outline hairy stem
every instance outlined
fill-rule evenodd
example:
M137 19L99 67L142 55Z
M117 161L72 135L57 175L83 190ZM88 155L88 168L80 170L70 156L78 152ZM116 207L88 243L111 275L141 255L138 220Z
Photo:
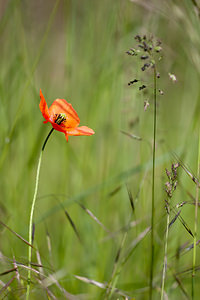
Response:
M50 136L54 130L54 128L52 128L44 142L42 149L40 153L37 169L36 177L34 194L32 202L30 215L29 226L29 244L32 244L32 235L33 221L33 217L36 199L37 197L38 188L40 171L41 164L43 152L45 148L47 142ZM31 267L32 253L32 249L29 245L28 254L28 272L27 283L26 300L28 300L29 299L30 291L31 271Z

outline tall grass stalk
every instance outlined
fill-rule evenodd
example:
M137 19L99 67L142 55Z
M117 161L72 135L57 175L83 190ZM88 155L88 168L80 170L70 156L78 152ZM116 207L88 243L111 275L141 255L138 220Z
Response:
M54 128L52 128L44 142L42 149L40 153L37 169L35 187L34 194L32 202L31 209L29 225L29 244L32 244L32 235L33 221L33 217L36 199L37 197L38 188L40 171L42 158L45 147L48 140L50 136L54 130ZM32 249L29 245L28 254L28 272L27 283L26 300L28 300L30 295L30 290L31 272L31 267L32 253Z
M117 254L115 258L115 261L111 277L110 282L109 281L106 293L105 300L107 300L111 299L112 296L117 282L119 276L121 272L122 266L118 266L119 261L122 249L123 249L125 242L127 238L128 230L127 230L124 235L121 242L120 247L117 252Z
M193 255L193 263L192 270L193 268L192 275L192 299L194 299L194 285L195 275L196 257L196 249L197 235L198 217L198 207L199 189L199 184L197 181L196 188L195 205L195 215L194 230ZM198 150L197 167L197 177L199 180L200 170L200 130L199 128L198 145Z
M154 109L153 128L153 153L152 164L153 162L152 169L152 201L151 220L151 252L150 271L150 282L149 299L152 299L153 283L153 277L154 257L154 228L155 208L155 168L156 148L156 133L157 113L157 80L156 71L156 67L154 64Z
M170 215L170 207L171 206L167 205L167 222L166 226L165 243L164 255L163 270L162 278L161 295L161 300L163 300L164 294L164 289L166 273L167 265L167 256L168 240L169 231Z

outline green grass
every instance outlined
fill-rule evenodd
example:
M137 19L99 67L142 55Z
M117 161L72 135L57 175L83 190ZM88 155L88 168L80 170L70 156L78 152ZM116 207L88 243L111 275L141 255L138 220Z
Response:
M57 299L70 298L62 288L81 299L113 299L125 299L123 293L134 299L149 299L150 232L145 232L151 224L152 157L153 127L153 98L149 97L150 107L145 113L143 108L146 97L136 86L128 86L128 81L145 76L140 69L140 62L134 57L128 56L125 52L136 44L134 38L136 34L152 34L162 40L163 58L158 67L161 77L157 82L158 88L164 91L164 96L158 96L155 183L155 207L154 232L155 246L153 299L160 299L166 228L165 191L165 168L169 169L175 160L171 153L175 152L188 167L196 172L198 161L198 135L200 91L199 87L200 77L199 59L200 45L200 21L194 10L194 2L188 1L162 3L157 0L145 6L127 0L95 1L91 0L79 1L17 1L5 1L5 5L0 4L0 55L1 59L0 80L0 176L0 221L27 240L29 219L39 153L51 126L43 124L43 118L39 109L39 89L41 89L49 106L57 98L64 98L73 105L81 120L80 125L86 125L95 130L95 135L90 137L69 137L68 144L63 134L55 131L48 142L42 160L39 186L34 215L35 231L34 246L39 252L45 278L44 285L49 280L48 289ZM169 299L190 299L192 294L193 249L177 254L177 249L184 245L191 246L194 240L177 218L169 230L168 245L168 266L165 281L165 291ZM2 299L25 299L28 261L28 246L2 224L0 228L1 250L0 274L14 268L14 259L18 264L18 273L1 274L0 286L9 283L0 293ZM183 170L178 168L178 185L171 202L171 208L184 201L192 201L188 192L195 198L196 186ZM49 299L38 274L32 272L32 279L30 299ZM180 208L181 216L193 233L195 224L195 205L185 204ZM199 273L198 268L195 273L193 300L198 298ZM105 289L110 282L113 288L110 292L92 284L88 279L101 283ZM121 130L142 137L142 141L130 138ZM178 83L171 83L168 72L176 74ZM134 201L134 214L131 207L127 184ZM65 209L73 222L81 241L67 218ZM195 263L199 266L199 248L197 244ZM39 263L34 249L32 262ZM114 287L122 291L121 295L114 293ZM9 282L17 274L21 279ZM85 281L78 279L75 275L85 277ZM171 209L170 222L175 217ZM84 208L88 209L94 216L89 215ZM199 227L195 238L199 240ZM51 274L57 279L52 283ZM148 81L153 82L152 73ZM49 252L48 240L52 244ZM131 227L126 226L135 220Z

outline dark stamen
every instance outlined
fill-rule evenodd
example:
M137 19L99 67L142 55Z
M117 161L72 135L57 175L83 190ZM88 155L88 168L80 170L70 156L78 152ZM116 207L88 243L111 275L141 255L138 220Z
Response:
M59 113L61 114L55 114L56 116L55 123L59 125L63 122L66 121L66 115L63 113Z

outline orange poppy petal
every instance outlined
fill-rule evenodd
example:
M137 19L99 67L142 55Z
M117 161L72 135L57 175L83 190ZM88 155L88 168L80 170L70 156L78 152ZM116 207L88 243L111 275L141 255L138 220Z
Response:
M76 112L73 108L72 105L65 100L63 99L56 99L52 104L49 109L49 112L52 122L55 117L55 115L57 115L63 113L66 115L66 121L62 123L61 127L66 128L73 128L78 126L80 122L80 120Z
M51 122L53 128L58 131L65 133L66 133L66 129L64 127L53 122Z
M50 116L48 107L44 97L40 88L40 96L41 100L39 106L43 116L48 122L50 117Z
M68 134L66 132L65 135L67 141L68 143Z
M67 129L67 134L71 136L73 135L76 136L85 135L89 136L94 134L95 132L90 128L86 126L79 126L81 127L71 128Z

